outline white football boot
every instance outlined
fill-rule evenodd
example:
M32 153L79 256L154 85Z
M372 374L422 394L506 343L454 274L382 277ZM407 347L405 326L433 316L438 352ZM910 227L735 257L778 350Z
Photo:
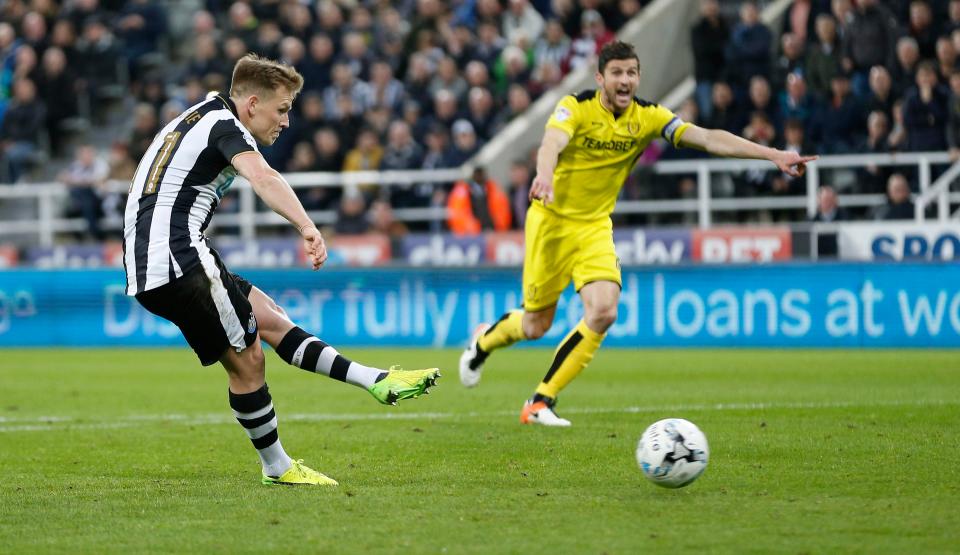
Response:
M569 420L559 417L547 403L542 401L535 401L527 400L524 405L520 418L520 422L524 424L538 424L547 426L562 427L568 427L572 425Z
M483 363L476 363L477 354L477 343L480 337L490 328L490 324L481 324L476 328L471 336L467 347L462 354L459 361L459 374L462 385L468 388L475 387L479 383L482 373Z

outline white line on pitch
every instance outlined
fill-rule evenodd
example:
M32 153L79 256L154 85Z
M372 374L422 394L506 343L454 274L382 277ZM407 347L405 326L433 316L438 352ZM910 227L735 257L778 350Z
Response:
M236 419L220 413L205 414L138 414L122 416L111 420L92 420L68 416L0 417L0 433L44 431L127 428L150 423L166 423L188 425L213 425L234 423ZM858 402L851 401L821 402L684 404L655 406L604 408L593 407L581 408L565 408L562 412L572 414L604 414L671 413L694 411L717 411L740 410L868 408L955 406L960 405L960 400L914 401L894 401ZM455 419L497 418L516 415L517 411L492 411L488 412L423 412L393 413L389 412L364 414L354 413L302 413L280 414L280 420L284 422L360 421Z

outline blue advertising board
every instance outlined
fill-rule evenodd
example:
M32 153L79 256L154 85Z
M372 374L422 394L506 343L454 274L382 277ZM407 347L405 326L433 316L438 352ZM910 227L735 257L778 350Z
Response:
M891 347L960 347L960 266L947 263L838 263L731 266L626 267L618 319L604 344L617 347L697 346L834 347ZM299 325L335 345L420 346L461 346L477 323L491 321L520 304L520 269L388 269L363 270L336 268L313 272L305 270L253 270L240 272L277 301ZM150 314L124 293L123 274L118 270L0 270L0 346L124 346L185 345L176 327ZM581 300L569 288L558 304L555 327L537 345L552 346L581 318Z

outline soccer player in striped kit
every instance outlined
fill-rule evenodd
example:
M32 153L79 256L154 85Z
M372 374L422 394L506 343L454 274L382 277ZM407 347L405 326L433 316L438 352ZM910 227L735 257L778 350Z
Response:
M226 268L216 251L209 247L204 233L218 204L238 174L248 180L261 200L296 227L314 271L320 268L328 257L323 239L286 180L259 154L257 144L270 145L289 124L289 111L304 82L302 76L291 67L250 54L235 63L230 93L213 95L182 113L157 134L139 165L129 191L124 220L124 261L128 291L148 310L176 324L205 367L220 361L228 373L230 406L258 452L262 465L263 484L337 485L336 481L290 458L281 445L277 430L277 418L265 379L265 359L259 340L267 342L289 364L364 388L384 405L419 396L436 383L439 370L384 370L363 365L341 356L336 349L293 324L284 312L269 296Z

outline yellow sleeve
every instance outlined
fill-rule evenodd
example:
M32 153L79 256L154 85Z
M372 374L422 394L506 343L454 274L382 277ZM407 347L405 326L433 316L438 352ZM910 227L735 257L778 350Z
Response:
M643 116L645 119L645 132L650 138L654 138L658 135L677 148L682 136L690 124L683 121L671 111L657 104L645 108Z
M550 117L546 125L547 128L553 127L561 129L571 137L574 135L580 119L580 114L579 103L575 97L571 95L566 95L558 103L554 111Z

